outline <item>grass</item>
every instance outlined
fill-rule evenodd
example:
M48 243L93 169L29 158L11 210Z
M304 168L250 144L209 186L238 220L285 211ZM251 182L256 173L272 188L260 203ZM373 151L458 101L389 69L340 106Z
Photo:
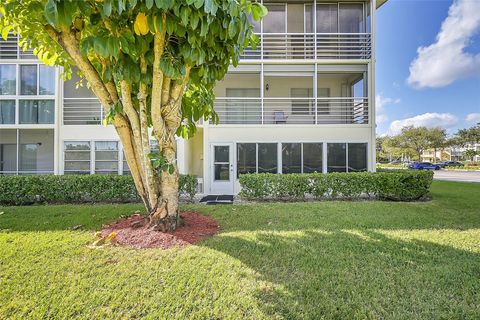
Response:
M183 249L155 250L134 250L123 248L88 249L85 245L93 240L93 231L116 217L141 209L139 205L56 206L8 207L0 208L0 266L0 318L87 318L116 319L120 318L217 319L352 319L376 318L399 319L479 319L480 312L480 185L437 181L432 186L433 201L417 203L367 202L336 202L277 204L269 203L226 206L209 206L187 205L183 209L194 209L215 217L223 227L220 234L195 246ZM82 230L70 230L77 225L83 225Z

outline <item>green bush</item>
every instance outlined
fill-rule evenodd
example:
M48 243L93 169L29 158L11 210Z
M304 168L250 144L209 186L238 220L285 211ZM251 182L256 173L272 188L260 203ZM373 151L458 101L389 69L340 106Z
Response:
M408 201L417 200L427 194L433 178L433 172L426 171L390 170L386 172L331 173L327 174L318 173L306 174L249 174L241 175L239 179L242 189L239 195L250 200L276 200L291 201L300 200L310 197L317 199L349 199L372 198L399 201Z
M45 203L87 203L106 202L111 203L132 202L136 202L140 201L131 176L105 175L34 175L30 176L0 176L0 204L5 205L23 205ZM191 200L195 194L197 186L197 181L194 176L186 175L181 175L179 183L180 193L186 194Z

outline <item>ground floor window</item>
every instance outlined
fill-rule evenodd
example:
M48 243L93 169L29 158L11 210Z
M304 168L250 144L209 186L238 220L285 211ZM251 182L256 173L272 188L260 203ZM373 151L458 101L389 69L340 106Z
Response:
M68 141L64 143L64 174L89 174L91 169L90 168L91 155L90 142L88 141Z
M278 173L277 147L277 143L237 143L237 178L240 174L253 173Z
M327 143L327 172L356 172L367 171L367 143Z
M54 170L54 133L53 129L2 129L0 132L0 174L51 174Z
M118 174L118 169L119 165L118 160L119 156L118 147L118 141L95 141L95 174Z
M236 165L237 169L237 179L240 174L255 173L275 173L280 172L285 174L294 173L303 173L324 172L323 168L324 158L324 144L319 142L317 143L285 143L237 143ZM325 158L327 172L354 172L367 171L367 143L326 143L326 150ZM281 158L278 160L277 151L279 146ZM278 169L281 162L281 170Z

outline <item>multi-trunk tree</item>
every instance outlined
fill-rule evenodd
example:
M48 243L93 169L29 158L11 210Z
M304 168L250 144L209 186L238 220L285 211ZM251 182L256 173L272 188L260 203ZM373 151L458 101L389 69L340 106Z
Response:
M0 28L4 39L12 32L20 36L20 44L24 49L33 48L36 55L46 64L62 66L67 77L74 68L99 99L107 115L106 120L114 126L120 138L135 185L149 213L151 227L160 230L174 230L179 223L178 210L178 173L176 165L176 135L187 137L195 133L195 123L201 119L217 121L213 107L213 85L223 78L230 64L236 65L244 48L257 42L248 18L259 20L267 13L265 7L259 3L243 0L30 0L2 0L0 7ZM159 152L155 154L150 149L150 129L159 146Z

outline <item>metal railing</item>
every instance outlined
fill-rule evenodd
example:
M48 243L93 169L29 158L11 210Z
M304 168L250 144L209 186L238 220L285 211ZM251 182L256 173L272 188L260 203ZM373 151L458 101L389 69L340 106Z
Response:
M37 59L35 55L33 54L33 50L31 49L24 51L19 47L18 42L18 35L13 35L13 33L9 33L7 40L4 40L3 37L0 37L0 59Z
M260 40L256 48L246 48L240 59L247 60L294 60L298 59L302 60L325 59L358 59L363 60L371 58L371 33L263 33L257 35Z
M368 104L368 98L362 97L330 97L328 98L263 98L217 98L215 102L215 109L219 117L219 124L315 124L319 125L324 124L368 124L369 113Z
M97 98L64 98L63 109L63 125L101 125L104 117L104 112L102 107L100 103Z

